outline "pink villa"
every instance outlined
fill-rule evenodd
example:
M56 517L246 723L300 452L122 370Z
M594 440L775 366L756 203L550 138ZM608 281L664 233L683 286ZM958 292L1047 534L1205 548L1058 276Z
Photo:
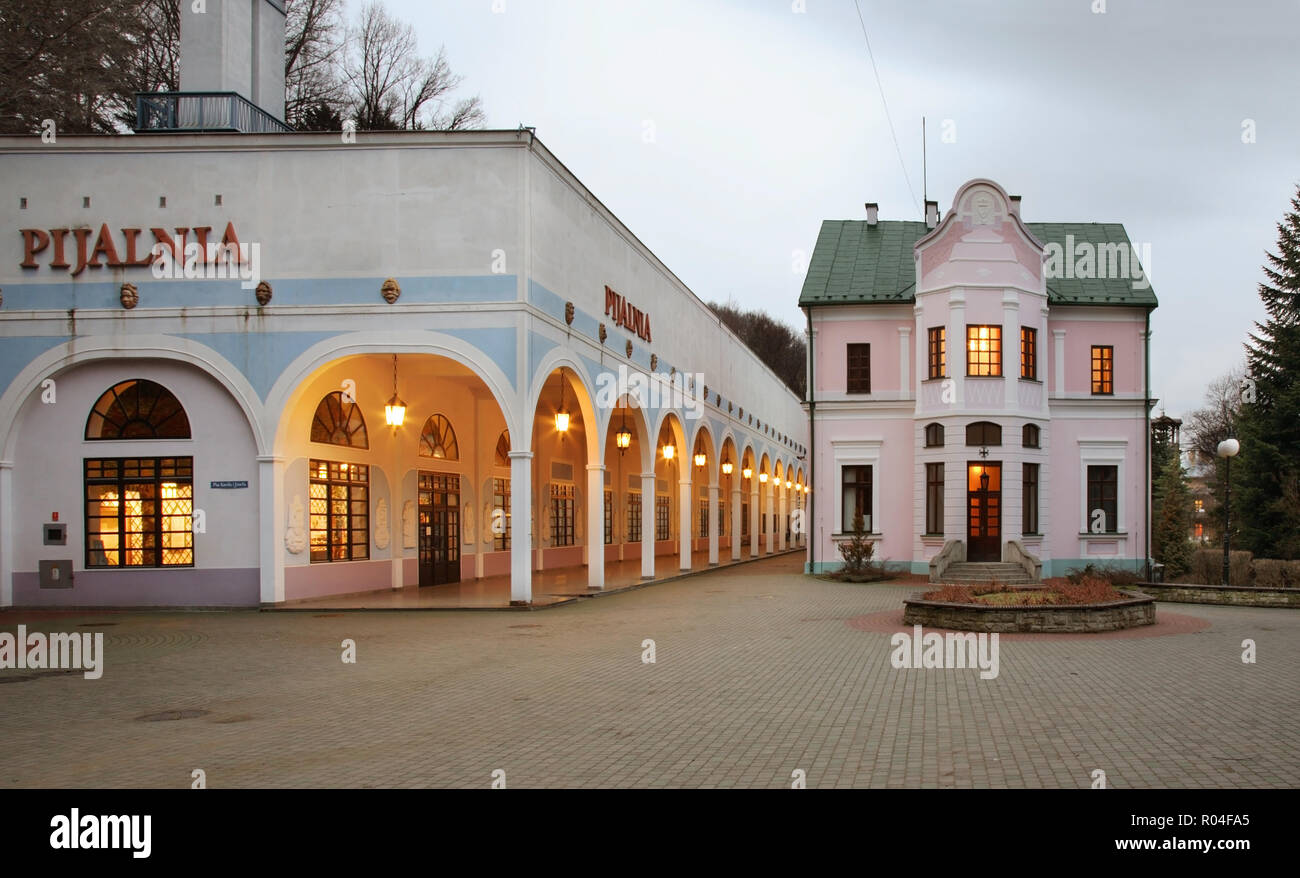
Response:
M876 204L867 204L866 220L823 222L799 302L808 319L811 470L817 489L811 496L808 571L834 570L843 564L838 547L848 536L859 511L878 558L894 569L949 579L1003 576L1012 581L1058 576L1091 562L1144 572L1149 552L1149 314L1158 305L1138 253L1122 225L1105 223L1025 223L1018 199L990 180L975 179L960 187L941 222L936 202L926 202L926 221L881 221Z

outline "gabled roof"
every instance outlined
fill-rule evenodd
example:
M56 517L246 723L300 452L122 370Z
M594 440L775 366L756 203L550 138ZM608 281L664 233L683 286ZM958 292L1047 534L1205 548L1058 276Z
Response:
M880 221L873 227L864 220L830 220L823 222L799 299L800 307L811 305L913 303L916 279L913 246L931 231L920 221ZM1152 289L1134 289L1132 279L1117 277L1100 278L1052 277L1047 280L1048 302L1053 305L1110 305L1156 307L1157 300ZM1057 244L1063 251L1070 235L1074 244L1089 243L1098 248L1107 244L1132 246L1124 227L1117 223L1025 223L1025 227L1045 245Z

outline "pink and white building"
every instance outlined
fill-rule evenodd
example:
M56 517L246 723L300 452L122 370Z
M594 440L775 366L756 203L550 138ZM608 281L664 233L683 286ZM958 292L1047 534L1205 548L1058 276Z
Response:
M838 548L852 529L855 512L861 512L877 557L894 568L939 577L954 562L1014 562L1033 578L1059 575L1090 562L1142 570L1149 553L1149 316L1158 303L1142 266L1150 264L1149 251L1134 247L1122 225L1097 223L1025 223L1018 199L990 180L975 179L960 187L941 222L936 202L926 202L926 222L881 221L876 204L868 204L866 220L823 223L799 302L808 318L811 473L816 487L810 510L809 571L833 570L843 563Z

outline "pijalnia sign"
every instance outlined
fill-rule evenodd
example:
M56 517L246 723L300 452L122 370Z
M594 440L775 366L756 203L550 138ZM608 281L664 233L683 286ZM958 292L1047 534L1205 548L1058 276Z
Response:
M649 315L630 305L624 297L613 290L609 286L605 286L605 315L613 317L615 324L630 330L647 343L652 341Z
M239 265L248 260L248 247L241 247L232 222L228 222L219 241L212 237L213 226L177 227L171 232L163 228L149 228L149 237L142 240L143 230L139 228L121 228L117 240L106 222L97 231L91 227L43 229L19 229L24 241L22 269L37 269L41 266L36 257L48 253L48 266L53 269L68 270L73 278L88 268L116 268L147 267L156 262L184 263L188 260L208 264L223 259Z

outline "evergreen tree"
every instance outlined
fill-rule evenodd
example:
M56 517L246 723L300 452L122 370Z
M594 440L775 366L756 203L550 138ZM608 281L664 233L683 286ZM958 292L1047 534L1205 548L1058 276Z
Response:
M1154 512L1154 526L1152 536L1153 554L1156 559L1165 565L1166 582L1187 572L1190 567L1193 548L1189 540L1191 521L1191 498L1178 453L1171 454L1165 453L1158 479L1159 503Z
M1258 324L1246 347L1249 375L1244 385L1240 419L1241 452L1233 473L1231 512L1235 531L1240 532L1241 546L1259 557L1300 559L1300 186L1278 228L1278 251L1267 255L1267 263L1263 268L1267 282L1259 284L1259 294L1269 318Z

